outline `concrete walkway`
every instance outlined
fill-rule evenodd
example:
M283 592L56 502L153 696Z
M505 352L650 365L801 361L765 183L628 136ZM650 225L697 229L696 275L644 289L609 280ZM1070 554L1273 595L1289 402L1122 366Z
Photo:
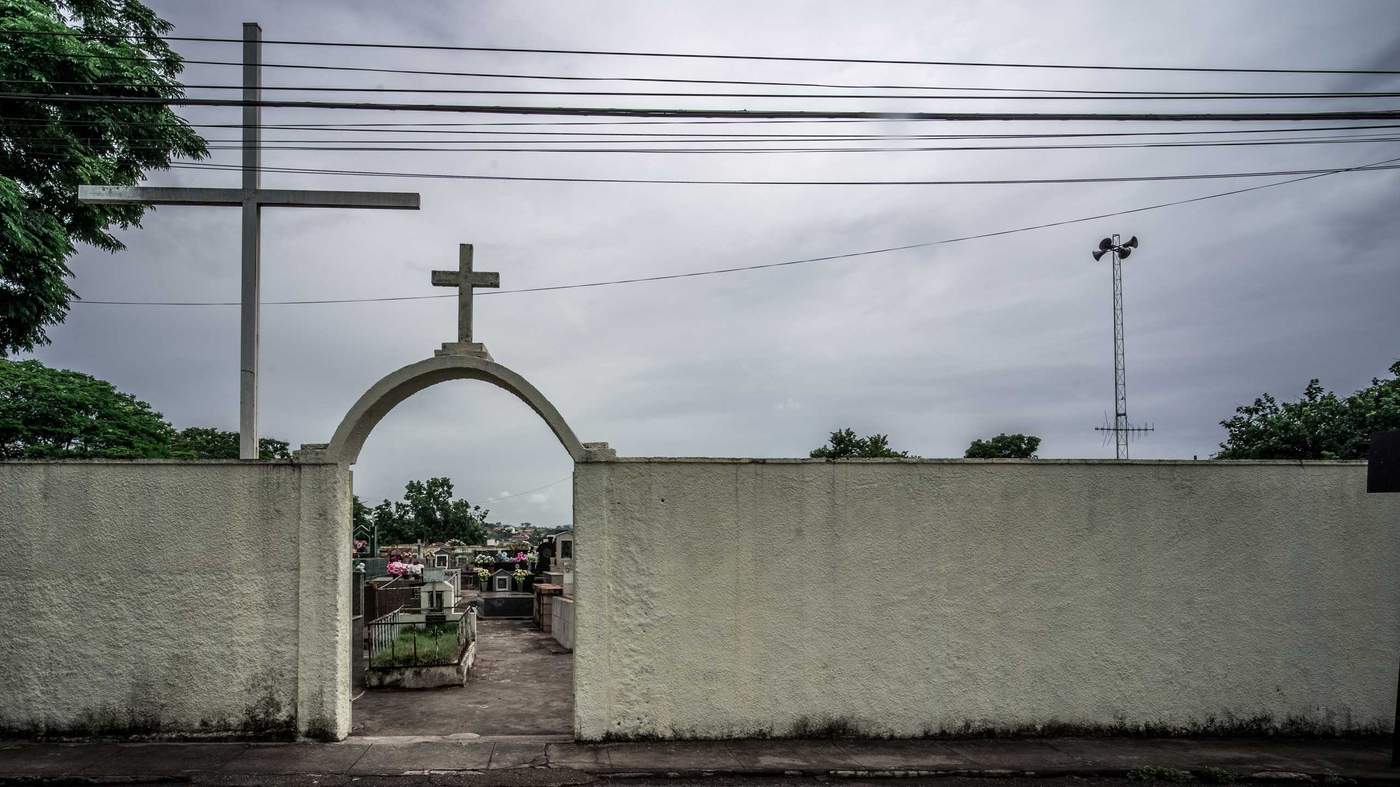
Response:
M466 686L419 690L368 690L352 704L352 736L430 736L571 735L573 720L573 662L571 654L549 636L535 629L530 620L500 620L482 619L478 621L477 655Z
M642 783L707 776L839 779L858 782L877 777L982 776L1004 778L1064 776L1181 779L1190 771L1198 778L1217 782L1228 779L1322 783L1400 784L1400 770L1389 768L1388 742L1152 739L978 739L935 741L744 741L581 744L557 737L509 737L466 739L381 737L355 739L331 744L147 743L0 743L0 783L75 781L102 783L163 780L199 784L523 784L578 784L625 775L651 776Z

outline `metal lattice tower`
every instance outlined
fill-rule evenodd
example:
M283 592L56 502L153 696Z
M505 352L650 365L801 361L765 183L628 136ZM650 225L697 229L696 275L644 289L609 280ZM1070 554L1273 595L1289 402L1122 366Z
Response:
M1097 427L1097 431L1112 432L1115 443L1115 459L1122 460L1129 459L1129 439L1132 433L1153 431L1153 427L1133 427L1128 420L1126 400L1126 383L1121 263L1139 244L1136 236L1121 244L1119 235L1115 234L1110 238L1103 238L1093 256L1097 261L1106 253L1111 254L1113 297L1113 342L1115 387L1114 398L1114 417L1112 426Z

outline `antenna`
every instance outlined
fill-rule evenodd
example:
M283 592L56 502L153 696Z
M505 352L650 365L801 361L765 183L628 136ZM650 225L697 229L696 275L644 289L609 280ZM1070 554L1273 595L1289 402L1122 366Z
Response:
M1122 461L1129 458L1129 439L1132 434L1155 431L1153 426L1132 426L1128 420L1127 413L1121 268L1121 261L1129 257L1139 245L1138 236L1132 236L1128 241L1120 243L1120 236L1116 234L1101 240L1090 254L1097 261L1111 253L1112 266L1115 394L1115 408L1112 426L1108 425L1105 418L1105 425L1094 430L1112 434L1115 441L1115 458Z

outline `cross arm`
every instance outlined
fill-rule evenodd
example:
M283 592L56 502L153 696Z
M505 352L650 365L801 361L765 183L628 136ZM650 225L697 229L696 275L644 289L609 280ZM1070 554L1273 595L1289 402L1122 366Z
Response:
M243 193L240 189L220 188L140 187L93 185L80 185L78 195L80 202L92 204L128 204L135 203L159 205L239 205L243 200Z
M240 189L167 187L79 185L79 201L92 204L211 205L241 205L250 193ZM273 189L256 189L251 192L252 200L261 206L324 208L406 209L415 210L421 206L419 193L363 191L328 191Z
M256 201L266 206L333 208L396 209L418 210L421 205L419 193L372 191L331 191L260 189L255 192Z

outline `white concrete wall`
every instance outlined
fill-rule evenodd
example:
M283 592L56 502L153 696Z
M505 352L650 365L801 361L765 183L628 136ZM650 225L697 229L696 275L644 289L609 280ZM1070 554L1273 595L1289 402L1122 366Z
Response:
M580 738L790 735L828 726L873 735L912 736L959 729L1022 729L1039 725L1178 730L1290 726L1326 730L1391 727L1400 647L1400 495L1366 495L1364 463L1069 462L693 460L620 460L577 465L576 733Z
M0 732L257 732L292 724L303 733L342 738L349 730L349 473L334 465L225 462L0 462L0 552L5 559L0 597Z

